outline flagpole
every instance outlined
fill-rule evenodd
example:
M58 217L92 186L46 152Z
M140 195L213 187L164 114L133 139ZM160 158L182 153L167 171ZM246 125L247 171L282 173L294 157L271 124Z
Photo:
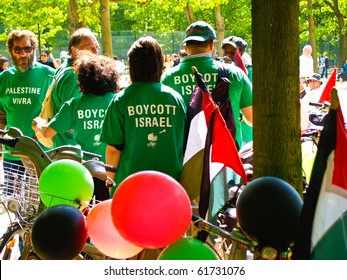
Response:
M337 87L333 87L331 93L331 102L330 109L337 110L339 106L338 93L338 92L336 88Z

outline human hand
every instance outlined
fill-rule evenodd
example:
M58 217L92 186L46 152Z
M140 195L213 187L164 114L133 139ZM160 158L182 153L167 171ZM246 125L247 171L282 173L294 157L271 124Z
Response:
M47 127L47 121L39 117L35 117L37 118L33 119L32 124L32 128L34 131L43 130Z
M225 63L227 63L231 64L233 62L231 58L228 56L224 56Z

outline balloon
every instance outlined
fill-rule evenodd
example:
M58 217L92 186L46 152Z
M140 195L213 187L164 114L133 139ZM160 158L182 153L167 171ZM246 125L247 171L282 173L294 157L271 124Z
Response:
M58 205L46 209L40 214L34 222L33 225L31 237L32 244L35 252L41 259L48 260L70 260L76 258L83 248L88 236L87 233L87 224L84 216L81 211L70 205Z
M302 199L294 188L288 183L281 179L273 177L260 177L250 182L241 193L237 201L236 207L237 217L241 228L247 236L263 245L277 247L288 246L295 238L300 216L302 205Z
M78 207L81 202L89 203L93 195L94 188L93 179L88 169L78 162L68 159L63 159L54 162L45 168L40 177L38 185L41 199L46 207L63 204L67 204Z
M181 238L181 239L170 245L165 248L161 253L158 258L158 260L219 260L218 256L212 248L208 245L197 239L193 238Z
M111 214L111 209L112 199L108 199L99 203L94 206L88 214L87 219L88 230L90 238L95 247L104 254L110 257L118 259L123 259L131 257L136 255L143 250L143 248L136 246L131 243L127 241L119 234L114 225L112 221Z
M141 171L127 177L118 187L115 192L113 197L111 210L113 223L120 234L128 241L140 247L151 249L163 248L181 238L190 225L192 212L189 198L183 187L175 180L171 177L163 173L155 171Z

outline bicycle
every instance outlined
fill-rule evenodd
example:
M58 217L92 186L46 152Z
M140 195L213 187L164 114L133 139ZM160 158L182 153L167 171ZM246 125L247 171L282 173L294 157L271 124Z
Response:
M196 238L210 245L216 250L221 259L228 260L264 259L269 260L289 260L291 257L303 202L301 197L291 185L281 179L273 177L265 176L253 180L248 184L244 188L236 200L229 200L225 205L217 214L218 226L210 223L197 216L193 215L194 225L199 229Z
M215 248L222 259L242 259L290 259L291 256L292 244L284 248L280 247L279 248L259 243L249 238L241 228L238 222L236 211L237 205L237 201L244 189L248 186L242 182L238 185L235 185L229 188L229 198L225 205L221 208L217 214L217 218L218 226L208 222L197 216L193 216L194 225L198 228L199 232L197 238L202 241L206 241L206 235L212 236L212 242ZM239 154L241 161L243 164L248 178L252 182L253 168L252 170L253 147L252 141L240 149ZM307 131L301 137L303 149L309 150L314 156L317 148L317 143L314 138L319 136L316 129L311 131ZM305 194L308 186L306 170L303 165L303 193Z
M7 166L5 173L4 184L1 184L1 199L0 201L3 212L7 213L9 220L9 224L6 231L0 239L0 257L3 259L17 259L36 260L40 259L33 249L30 239L30 233L35 219L45 208L40 199L40 194L38 190L38 180L44 169L54 161L62 159L71 159L79 162L85 166L93 176L102 180L111 179L107 177L106 170L116 172L115 168L107 165L100 161L100 155L82 151L80 147L67 145L44 152L35 140L22 134L17 128L11 128L8 130L0 130L0 143L8 146L12 155L21 157L24 167L18 166ZM86 243L81 253L76 259L109 259L90 243ZM94 204L90 204L84 211L88 211ZM83 157L91 158L92 160L84 161ZM12 254L17 251L17 256Z
M291 257L291 248L289 248L285 251L280 251L274 247L262 245L255 241L247 237L239 226L234 224L236 220L236 216L231 216L230 214L222 210L219 215L221 224L218 226L208 222L200 217L193 214L192 218L194 226L198 228L198 231L203 231L215 237L215 239L218 249L214 245L214 249L220 257L221 259L228 260L245 260L249 259L258 260L260 259L265 260L276 260L274 259L289 260ZM227 219L233 223L228 225Z

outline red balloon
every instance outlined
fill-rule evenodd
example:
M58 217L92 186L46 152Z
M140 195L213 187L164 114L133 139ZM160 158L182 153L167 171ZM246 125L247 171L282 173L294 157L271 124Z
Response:
M87 217L87 223L89 235L91 240L97 249L101 252L107 256L118 259L122 259L129 258L136 255L144 249L137 246L127 241L119 234L114 225L112 221L111 214L111 209L112 199L108 199L99 203L92 208Z
M155 171L142 171L131 175L124 180L118 187L115 192L112 201L112 220L119 233L128 241L140 247L151 249L162 248L180 239L189 227L192 213L189 197L183 187L173 178L163 173Z

